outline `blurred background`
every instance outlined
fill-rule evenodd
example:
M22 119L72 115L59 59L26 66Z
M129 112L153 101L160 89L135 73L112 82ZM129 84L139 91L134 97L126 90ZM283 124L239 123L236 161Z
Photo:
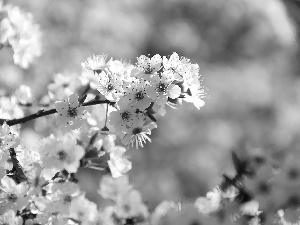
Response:
M32 13L43 33L43 54L28 70L22 70L13 64L11 49L0 50L0 87L12 91L21 84L28 84L33 90L35 96L42 96L55 73L81 73L80 63L92 54L106 53L116 59L125 59L135 63L136 57L142 54L153 54L169 55L175 52L190 59L192 63L198 63L203 79L203 83L207 90L206 104L199 112L192 104L185 104L177 110L169 108L166 116L158 121L158 128L152 132L152 143L141 149L130 149L128 153L133 163L133 169L129 173L130 180L141 193L145 201L153 208L164 199L179 201L191 201L219 184L223 173L234 174L231 159L231 150L240 154L265 153L278 156L289 149L297 149L300 135L300 98L299 53L297 44L298 34L297 27L299 16L297 9L298 1L282 2L278 0L187 0L94 0L42 0L10 0L11 4L18 5L25 11ZM80 184L83 190L87 192L87 197L101 204L102 198L95 193L103 173L85 170L80 172Z

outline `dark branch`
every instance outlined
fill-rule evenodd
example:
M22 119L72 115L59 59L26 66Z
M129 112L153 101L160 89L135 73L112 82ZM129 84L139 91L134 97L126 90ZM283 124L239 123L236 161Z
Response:
M7 124L7 125L11 126L27 122L34 119L45 116L57 113L56 109L51 109L46 111L42 109L43 110L39 110L38 112L28 116L22 118L9 120L0 119L0 124L1 126L1 122L6 122ZM111 102L108 100L92 100L88 102L82 104L82 106L89 106L101 104L109 104L113 106L115 103L116 102Z
M44 116L56 113L57 112L56 109L50 109L52 110L43 111L45 110L40 110L36 113L19 119L15 119L9 120L6 121L7 125L11 126L16 125L22 123L24 123L31 120Z

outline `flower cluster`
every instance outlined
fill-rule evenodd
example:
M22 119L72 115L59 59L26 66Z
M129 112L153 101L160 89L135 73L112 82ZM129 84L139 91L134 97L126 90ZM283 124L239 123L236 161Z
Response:
M300 224L300 218L299 211L300 205L299 196L300 181L299 153L295 152L288 152L285 157L275 161L274 156L254 155L248 156L244 158L239 158L233 152L233 160L236 171L236 175L232 177L225 175L222 183L212 191L207 193L206 197L200 197L196 200L194 205L201 214L214 218L218 218L218 224L241 224L259 225L280 224L284 225L289 224ZM219 217L220 213L224 216Z
M59 73L54 75L53 80L47 87L47 93L39 100L35 99L29 87L21 85L11 97L0 96L0 224L19 225L64 225L69 224L92 225L98 224L105 225L193 225L197 224L214 225L239 225L300 224L300 179L299 152L290 152L279 160L261 155L253 155L243 158L233 153L233 162L236 172L234 176L223 175L222 183L204 196L200 196L193 202L182 202L164 201L155 208L148 207L141 195L130 183L127 174L132 168L132 163L127 155L127 147L143 147L150 138L152 130L157 127L156 120L167 114L168 107L177 108L185 101L193 104L199 110L204 104L205 91L201 83L198 64L191 63L189 59L180 56L175 52L168 56L157 55L152 56L140 55L135 64L110 58L106 55L93 55L81 64L83 69L80 73ZM24 13L17 7L5 4L0 1L0 39L1 47L12 46L14 63L26 69L41 52L39 25L34 24L32 14ZM102 198L101 207L87 197L78 184L77 172L86 169L102 170L103 175L100 181L98 193ZM34 119L33 128L42 135L25 139L20 124ZM117 145L118 139L123 144Z
M81 75L71 74L72 75L55 74L52 83L47 86L48 93L38 101L33 97L29 86L22 85L11 98L5 97L0 98L1 109L0 114L0 165L2 173L0 199L1 203L0 214L0 222L11 224L99 224L150 224L153 216L142 199L140 193L129 184L126 174L133 166L126 154L127 148L115 144L116 139L120 139L124 146L141 147L147 142L151 140L149 136L156 125L157 116L165 116L167 106L174 108L185 100L192 102L199 108L203 91L200 81L199 69L196 64L192 64L185 58L174 53L169 57L163 57L156 55L152 57L142 56L138 57L135 65L122 61L112 59L108 60L106 55L99 55L90 57L82 64L83 70ZM85 168L100 170L111 175L104 176L100 184L99 193L103 198L114 203L106 207L98 209L96 204L85 197L85 193L80 190L76 176L77 170ZM34 144L27 142L22 136L19 124L26 122L35 118L34 128L38 131L47 131L50 135L34 139ZM28 109L32 114L24 117L24 109ZM200 91L195 94L194 89Z
M204 105L203 99L205 92L202 86L198 65L174 52L169 56L139 56L135 64L113 59L104 54L90 56L82 65L83 69L81 74L55 74L52 83L47 86L47 92L39 101L33 97L30 88L22 84L11 97L0 96L0 224L19 225L64 225L69 224L92 225L98 224L105 225L193 225L197 224L214 225L239 225L300 224L300 179L299 152L290 152L279 159L254 154L246 157L238 157L234 152L232 158L236 172L234 176L223 175L222 183L204 196L200 196L193 202L182 202L164 201L153 209L149 208L139 192L130 184L127 173L133 168L125 146L140 148L149 140L152 130L157 127L157 118L166 115L168 107L177 108L184 101L193 103L198 110ZM32 16L21 12L19 8L0 3L0 40L2 46L11 46L14 51L14 62L26 69L34 58L41 54L39 27L33 23ZM98 193L102 198L101 207L86 197L86 193L81 190L76 176L79 170L85 169L101 170L104 174L100 181ZM30 137L30 141L25 139L19 125L34 119L34 129L43 135L37 137ZM120 139L122 146L115 144ZM25 110L31 114L24 116Z
M103 176L98 193L105 199L111 200L113 203L113 205L108 206L105 210L101 212L100 220L103 224L107 224L107 221L111 221L112 224L118 223L122 224L126 224L130 221L135 224L146 224L150 216L148 210L146 206L143 202L140 194L137 190L133 189L131 185L129 185L128 177L124 175L120 178L114 179L108 176Z
M22 84L11 97L0 96L0 224L25 225L53 225L77 224L86 225L160 225L169 224L190 225L194 224L217 225L239 225L300 224L300 179L299 152L290 152L277 161L270 156L252 154L246 157L239 157L233 152L233 162L236 172L234 176L223 175L222 183L204 196L200 196L193 202L182 202L164 201L153 209L148 208L141 195L129 182L127 174L132 169L132 163L127 155L127 147L143 147L147 141L151 141L150 136L158 118L166 115L168 107L177 108L184 101L194 104L198 110L204 105L203 98L205 94L201 81L198 64L191 63L189 59L180 56L175 52L168 57L157 54L153 56L140 55L135 64L113 59L104 54L90 56L82 65L83 71L79 74L73 73L55 74L52 82L47 87L47 92L39 101L35 99L29 87ZM4 5L1 1L0 38L2 46L11 46L14 51L14 62L26 69L34 58L41 54L39 27L33 23L32 16L21 12L19 8L8 5ZM79 188L77 176L78 171L86 168L103 171L98 191L102 199L101 207L86 197L86 193ZM19 125L34 119L34 129L44 135L26 140ZM115 144L119 139L123 146ZM31 114L25 116L25 110Z
M194 103L198 109L205 104L201 98L205 94L201 85L198 65L190 63L189 59L183 57L179 57L175 52L169 57L163 57L158 54L152 57L143 55L137 58L137 63L134 65L116 60L111 59L107 61L107 55L100 55L89 57L82 65L84 69L92 71L98 78L97 90L108 100L114 102L115 111L108 114L108 128L119 136L124 144L138 147L143 145L148 139L150 141L149 135L154 127L156 129L156 115L163 116L166 114L166 105L173 106L180 105L183 99Z
M33 61L37 57L41 56L41 33L38 25L33 23L33 18L31 14L22 12L19 8L11 5L4 5L2 0L0 3L0 9L1 15L6 15L0 19L0 40L1 46L9 46L13 48L14 53L13 57L15 65L16 64L23 68L27 68Z

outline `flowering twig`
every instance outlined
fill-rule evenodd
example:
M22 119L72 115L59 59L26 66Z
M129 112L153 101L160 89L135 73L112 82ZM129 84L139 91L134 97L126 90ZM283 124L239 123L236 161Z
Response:
M41 117L57 113L56 109L44 110L42 109L35 113L22 118L9 120L0 119L0 124L6 122L7 125L12 126L30 121L31 120ZM114 105L114 102L112 102L108 100L92 100L88 102L82 104L82 106L89 106L101 104L109 104Z

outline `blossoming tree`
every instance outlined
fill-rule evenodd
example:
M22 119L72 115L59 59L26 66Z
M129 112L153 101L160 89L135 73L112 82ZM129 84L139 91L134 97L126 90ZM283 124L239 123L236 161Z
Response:
M139 148L151 141L150 135L153 129L157 127L156 120L166 115L166 107L177 108L185 101L194 104L198 110L204 105L205 92L202 86L198 66L175 52L169 56L139 56L135 64L113 59L104 54L92 56L82 63L83 73L79 76L64 76L60 74L54 75L54 82L48 85L46 94L39 102L34 98L29 87L21 85L13 96L0 96L0 171L1 175L0 198L0 224L16 225L21 224L58 224L149 225L178 224L184 225L209 224L290 224L287 220L287 215L297 214L300 202L299 193L299 164L292 155L278 167L268 158L262 155L250 157L241 157L233 153L232 158L237 173L233 176L223 175L223 182L212 191L190 203L164 201L151 211L142 199L141 195L130 183L126 174L133 166L126 155L127 149L131 147ZM1 47L11 47L14 52L13 58L16 65L26 68L41 54L40 34L39 27L34 22L31 14L22 12L19 8L2 2L0 6L1 13L0 24L0 39ZM98 192L104 199L110 200L110 205L99 209L93 201L88 200L78 186L77 172L80 167L106 171L108 175L103 176L100 182ZM23 123L37 119L36 126L46 126L50 131L49 136L43 137L35 149L28 145L21 137ZM121 139L122 147L115 144L115 139ZM25 109L30 112L25 116Z

